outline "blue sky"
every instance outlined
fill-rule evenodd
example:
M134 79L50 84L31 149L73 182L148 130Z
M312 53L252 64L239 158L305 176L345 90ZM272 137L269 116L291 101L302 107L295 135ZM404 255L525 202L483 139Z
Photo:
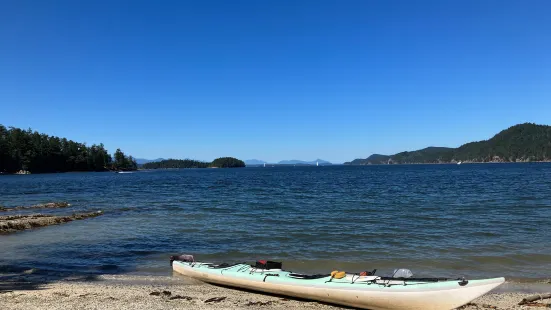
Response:
M551 1L163 1L22 1L0 2L0 125L28 128L90 144L103 142L112 153L118 147L136 157L148 158L167 157L209 160L221 156L278 161L282 159L323 159L340 162L377 153L387 154L431 146L456 146L469 141L486 139L504 128L523 122L551 124L551 34Z

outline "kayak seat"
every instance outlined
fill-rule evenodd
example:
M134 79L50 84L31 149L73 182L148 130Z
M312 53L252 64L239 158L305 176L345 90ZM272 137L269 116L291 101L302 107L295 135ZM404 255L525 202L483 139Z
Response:
M318 274L310 275L294 273L292 273L288 274L289 277L299 279L306 279L304 280L312 279L316 279L325 278L330 276L330 274Z

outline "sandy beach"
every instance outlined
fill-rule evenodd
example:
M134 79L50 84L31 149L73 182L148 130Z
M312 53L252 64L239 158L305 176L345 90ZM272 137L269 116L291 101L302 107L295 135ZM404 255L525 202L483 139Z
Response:
M26 310L33 309L285 309L344 309L346 308L321 303L278 296L274 296L210 285L177 275L169 276L143 276L109 275L68 277L51 281L41 276L34 276L30 270L22 274L12 275L3 275L0 279L0 304L2 309ZM538 307L530 306L517 306L519 301L537 291L542 292L551 291L551 285L543 283L526 285L506 283L497 291L481 297L461 309L533 309ZM543 300L542 304L551 303L551 300Z

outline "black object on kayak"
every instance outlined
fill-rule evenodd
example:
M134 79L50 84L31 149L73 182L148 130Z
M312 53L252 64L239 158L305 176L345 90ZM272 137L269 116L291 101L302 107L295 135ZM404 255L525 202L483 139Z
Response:
M193 255L190 255L184 254L182 255L174 255L170 256L170 263L172 267L172 265L173 261L177 261L190 262L194 262L194 259Z
M300 279L318 279L328 277L331 275L329 274L320 274L310 275L294 273L290 273L289 276L290 277Z
M257 261L254 267L258 269L282 269L282 264L281 262L277 262L264 260L260 260L258 261Z

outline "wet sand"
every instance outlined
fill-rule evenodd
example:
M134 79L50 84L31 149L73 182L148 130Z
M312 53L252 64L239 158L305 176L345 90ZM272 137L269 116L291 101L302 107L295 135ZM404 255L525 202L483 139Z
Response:
M262 294L211 285L176 275L172 277L148 276L117 276L105 275L96 277L74 278L67 278L50 282L35 283L37 279L26 277L10 278L9 282L0 280L0 303L2 309L26 310L33 309L268 309L351 309L316 302ZM537 309L538 307L516 305L524 298L533 294L534 287L505 283L503 287L476 300L472 304L460 309ZM551 284L543 284L535 287L536 291L551 291ZM539 303L550 304L551 300L544 300Z

